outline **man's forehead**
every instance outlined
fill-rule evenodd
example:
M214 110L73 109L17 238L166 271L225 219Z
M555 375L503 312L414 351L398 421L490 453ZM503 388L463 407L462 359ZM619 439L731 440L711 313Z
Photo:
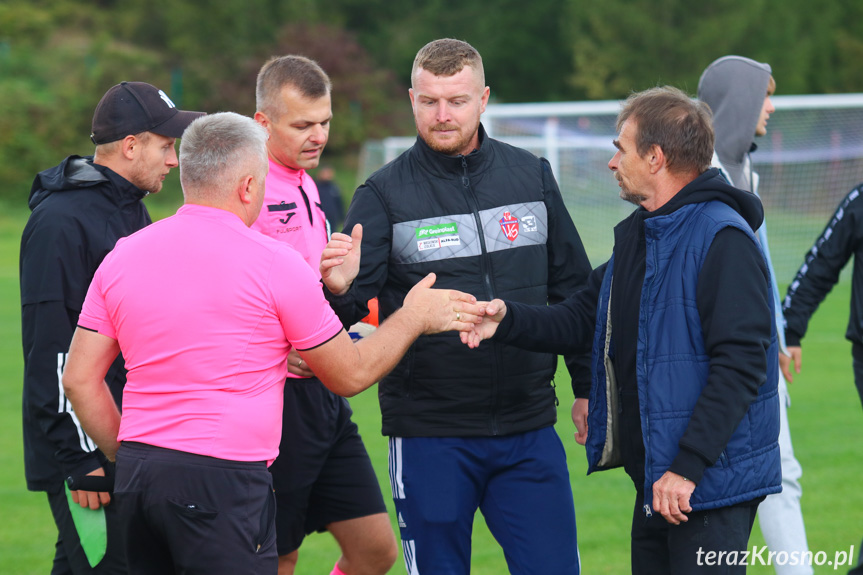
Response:
M626 119L621 126L617 138L618 142L623 139L627 138L631 139L634 138L635 132L637 128L635 120L631 117Z
M300 107L314 107L329 106L331 103L331 94L328 92L318 97L311 97L304 94L293 85L287 84L280 89L280 98L284 104Z
M414 78L414 89L416 90L420 81L424 84L447 85L453 85L458 84L480 89L482 88L481 83L475 70L471 67L466 65L455 74L447 75L438 75L421 67L417 68Z
M332 117L332 107L330 94L326 94L317 98L310 98L304 96L294 89L282 91L282 115L288 119L291 123L301 121L305 121L317 123L326 121Z

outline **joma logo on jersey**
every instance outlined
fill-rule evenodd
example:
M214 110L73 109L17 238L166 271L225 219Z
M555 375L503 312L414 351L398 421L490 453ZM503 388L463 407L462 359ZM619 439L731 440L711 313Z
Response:
M293 202L289 204L283 201L279 204L272 204L267 206L268 212L290 212L286 214L286 218L278 218L282 224L288 224L296 212L295 211L291 212L290 210L297 210L297 204Z
M513 242L518 237L519 231L519 223L518 219L512 216L511 212L507 211L503 213L503 217L499 221L502 230L506 238Z

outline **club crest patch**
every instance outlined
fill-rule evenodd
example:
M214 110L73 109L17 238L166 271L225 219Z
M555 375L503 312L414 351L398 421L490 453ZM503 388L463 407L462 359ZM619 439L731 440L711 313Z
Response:
M515 241L519 234L519 220L512 215L510 211L505 211L503 217L499 221L502 230L506 238L511 241Z

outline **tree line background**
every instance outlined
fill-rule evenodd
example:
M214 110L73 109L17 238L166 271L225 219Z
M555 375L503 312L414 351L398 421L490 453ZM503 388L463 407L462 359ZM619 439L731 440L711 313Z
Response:
M538 102L625 98L630 92L661 84L673 84L694 94L703 67L720 55L739 54L772 64L780 94L863 92L863 2L852 0L711 0L695 3L678 0L496 0L463 0L457 3L438 0L151 0L142 3L116 0L0 0L0 203L24 205L34 175L70 154L91 155L90 124L95 104L109 87L123 80L144 80L164 89L181 108L211 112L230 110L249 115L254 114L254 83L258 69L269 56L296 53L316 59L332 78L334 121L324 161L338 164L350 185L359 147L365 139L414 133L407 93L411 63L419 47L440 36L464 39L481 51L493 102Z

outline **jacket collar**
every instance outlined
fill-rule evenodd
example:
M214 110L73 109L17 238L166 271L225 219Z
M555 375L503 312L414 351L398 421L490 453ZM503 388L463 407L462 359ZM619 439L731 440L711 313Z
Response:
M475 149L468 155L449 156L432 150L421 137L417 136L416 142L412 149L412 154L423 168L437 176L448 177L455 175L463 175L465 170L462 160L466 161L468 172L475 174L483 169L492 160L494 153L493 147L487 143L492 140L487 135L481 122L478 129L479 141L479 147Z
M68 191L89 188L95 188L110 201L116 205L122 206L142 200L149 192L142 190L109 168L93 163L93 156L84 157L73 155L68 157L60 164L38 174L34 180L28 202L31 210L51 195Z
M91 162L92 167L104 175L111 183L117 192L115 198L118 205L122 205L143 200L150 192L141 189L136 186L109 168L95 163Z

